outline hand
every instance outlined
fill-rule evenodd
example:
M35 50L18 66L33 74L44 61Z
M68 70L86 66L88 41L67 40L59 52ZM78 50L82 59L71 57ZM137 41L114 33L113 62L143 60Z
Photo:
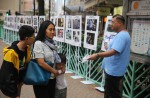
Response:
M60 74L57 69L56 71L55 69L54 73L56 76Z
M64 66L61 70L62 72L63 75L65 73L66 69Z
M95 53L93 54L88 56L87 59L90 60L96 60L97 58L97 53Z

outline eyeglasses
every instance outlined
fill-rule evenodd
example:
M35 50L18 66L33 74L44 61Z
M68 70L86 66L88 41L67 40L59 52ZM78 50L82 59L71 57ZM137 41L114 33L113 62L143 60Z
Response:
M30 37L28 38L35 39L35 37L34 37Z

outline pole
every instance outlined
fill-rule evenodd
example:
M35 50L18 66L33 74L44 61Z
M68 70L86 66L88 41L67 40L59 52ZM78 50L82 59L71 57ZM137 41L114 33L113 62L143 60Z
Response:
M64 1L64 16L65 14L65 0Z
M19 13L21 13L21 0L19 0Z
M51 0L49 0L49 19L50 21L51 13L50 15L51 5Z
M34 5L33 13L34 11L33 15L35 15L35 0L33 0L33 7Z

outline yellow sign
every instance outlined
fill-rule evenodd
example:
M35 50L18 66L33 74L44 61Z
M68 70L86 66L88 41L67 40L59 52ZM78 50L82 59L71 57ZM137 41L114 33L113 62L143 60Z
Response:
M121 6L119 7L114 8L114 15L117 14L123 15L122 14L123 7Z
M101 16L106 16L110 15L110 8L106 7L99 7L98 10L98 15Z

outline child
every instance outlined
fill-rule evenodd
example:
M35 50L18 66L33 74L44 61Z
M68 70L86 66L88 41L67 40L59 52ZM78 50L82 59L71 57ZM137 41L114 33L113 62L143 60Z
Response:
M20 96L21 88L25 71L26 66L30 59L30 45L34 42L35 38L34 33L34 28L30 27L32 26L23 25L19 30L19 34L20 40L18 41L14 41L10 47L3 48L5 49L3 51L4 55L3 62L0 71L0 88L3 94L9 97L14 98L19 98Z
M56 78L56 87L55 94L55 98L66 98L67 96L67 84L65 79L64 74L60 74L60 76L59 74ZM61 63L56 63L56 69L61 73L61 71L64 67L65 69L66 60L66 56L60 53L58 53L59 56L61 60Z

